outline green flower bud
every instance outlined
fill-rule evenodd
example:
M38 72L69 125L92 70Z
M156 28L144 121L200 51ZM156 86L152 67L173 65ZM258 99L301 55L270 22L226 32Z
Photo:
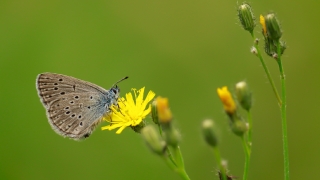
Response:
M155 99L152 103L151 107L152 107L151 111L152 119L155 124L159 124L159 121L157 107L157 103Z
M245 81L241 81L236 84L236 94L238 101L242 107L243 108L248 111L249 111L252 105L252 93L249 91L247 83Z
M141 130L141 132L142 136L149 148L155 153L159 155L163 155L165 151L166 145L165 141L163 140L162 139L159 134L153 126L149 125L145 127Z
M277 43L275 41L268 37L265 37L265 50L266 54L270 56L271 57L277 57ZM280 41L280 47L281 55L282 55L287 47L285 42L281 40Z
M231 121L231 128L234 133L239 136L243 136L243 135L246 131L247 133L248 127L247 123L246 123L242 120L238 118L237 119L234 115L234 119L232 123Z
M266 54L272 57L274 56L275 53L276 55L277 50L276 45L275 45L273 40L270 38L266 36L265 37L265 50Z
M247 3L245 3L245 2L241 4L238 9L238 16L243 28L251 33L253 33L253 31L256 25L255 20L254 14L253 14L251 6Z
M273 40L277 41L281 38L282 34L282 30L281 30L279 22L276 17L274 13L270 13L265 16L265 23L268 36L269 37Z
M218 142L217 132L215 124L212 120L208 119L207 119L202 122L202 132L205 140L210 146L215 147L217 146Z
M286 44L286 42L281 40L280 40L280 49L282 55L287 47Z
M162 124L163 132L163 137L167 144L173 147L177 147L181 139L180 132L179 134L178 130L173 127L171 123L167 124Z

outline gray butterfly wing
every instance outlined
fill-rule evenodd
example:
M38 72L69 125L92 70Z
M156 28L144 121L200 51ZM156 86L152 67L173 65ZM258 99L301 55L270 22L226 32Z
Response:
M36 84L39 96L47 112L47 116L50 124L55 131L59 134L76 140L88 137L99 123L104 115L110 111L109 109L110 105L116 101L109 93L110 92L94 84L68 76L50 73L46 73L38 75Z
M38 94L44 106L47 106L54 101L61 95L64 95L70 93L79 92L77 93L99 92L103 94L108 92L107 90L92 83L78 79L73 77L60 74L50 73L41 73L43 74L39 74L36 80L36 87L38 91Z

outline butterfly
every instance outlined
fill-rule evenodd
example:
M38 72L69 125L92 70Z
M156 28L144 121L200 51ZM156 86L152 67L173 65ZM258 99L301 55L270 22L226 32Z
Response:
M40 99L46 111L46 114L50 125L55 132L64 137L68 137L75 140L83 139L89 137L98 124L102 121L103 116L110 114L110 108L112 105L116 105L120 94L120 88L116 85L129 77L127 76L118 81L108 90L89 82L65 75L52 73L42 73L37 76L36 81L36 88Z

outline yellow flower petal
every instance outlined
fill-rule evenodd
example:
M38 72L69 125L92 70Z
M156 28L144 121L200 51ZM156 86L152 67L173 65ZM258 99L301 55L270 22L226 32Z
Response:
M145 109L148 103L155 97L155 93L151 91L149 91L146 98L142 104L142 108Z
M138 92L138 97L136 97L136 105L137 109L141 109L141 106L143 102L143 98L144 92L145 87L141 88Z
M232 97L230 92L229 91L225 85L224 87L220 88L217 89L218 97L219 95L220 99L222 102L224 106L225 111L231 114L235 113L236 109L236 105Z
M267 31L265 21L265 19L263 15L260 15L260 23L262 26L264 36L265 34L266 36Z
M169 107L168 100L168 98L164 98L160 96L158 97L157 97L155 101L156 101L157 109L158 116L159 122L164 123L170 123L172 119L172 115L171 111Z
M127 93L126 96L126 100L124 101L126 106L131 106L126 108L135 108L133 106L135 105L132 94L131 93Z
M128 122L127 124L123 124L122 127L119 128L116 132L116 134L120 134L127 126L131 126L130 125Z
M144 111L143 112L141 115L143 117L144 117L150 113L151 111L151 105L149 105L148 109Z

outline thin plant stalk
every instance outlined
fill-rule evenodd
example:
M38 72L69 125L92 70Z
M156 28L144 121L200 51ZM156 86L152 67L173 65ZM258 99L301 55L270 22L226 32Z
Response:
M168 147L166 147L165 150L166 151L169 158L174 165L177 166L177 165ZM162 136L162 129L160 124L158 124L159 134L160 132L161 138Z
M227 180L226 173L226 171L222 164L222 162L220 152L218 148L216 147L212 150L214 150L215 157L219 165L220 171L222 175L222 179L225 180Z
M251 112L249 109L247 112L248 125L247 140L247 142L244 136L242 138L242 142L245 153L245 165L244 169L243 180L246 180L248 176L249 167L251 154L252 142L252 117Z
M168 156L163 156L163 159L170 169L171 169L179 174L182 179L186 180L190 180L190 179L184 170L184 169L179 168L174 164L172 162Z
M242 141L243 147L245 154L245 164L244 169L243 180L247 180L249 168L250 158L250 151L247 143L244 136L241 137Z
M282 128L283 144L284 162L284 172L285 180L289 180L289 161L288 144L287 129L286 110L286 91L285 80L285 76L282 63L281 56L281 47L279 39L277 42L277 48L278 54L277 52L278 57L277 62L278 62L281 80L282 94L281 117L282 115Z
M251 154L252 139L252 117L250 109L248 112L247 110L247 117L249 126L248 129L248 138L247 138L248 140L250 151Z
M162 129L160 124L158 124L158 127L161 138L162 136Z
M270 73L267 67L261 54L261 52L259 47L257 43L254 43L254 46L257 50L257 54L263 67L268 79L270 83L274 93L278 101L279 105L280 107L282 103L282 101L279 95L273 80L271 77ZM253 32L252 31L251 35L253 39L254 41L255 39L255 37Z
M184 163L182 154L179 146L175 146L177 147L173 147L175 155L177 162L176 160L177 166L177 170L176 170L180 175L183 179L187 180L191 180L190 179L187 173L186 174Z
M176 170L176 165L172 163L172 162L168 156L162 156L163 159L170 169L174 170L175 172Z
M169 167L171 169L178 173L182 179L186 180L190 180L189 176L188 175L185 170L183 158L181 151L179 146L173 148L174 150L175 156L177 161L175 161L175 160L171 153L169 148L167 146L165 150L167 152L167 156L163 156L163 158L166 163ZM158 124L158 127L160 135L162 136L162 129L160 124Z

